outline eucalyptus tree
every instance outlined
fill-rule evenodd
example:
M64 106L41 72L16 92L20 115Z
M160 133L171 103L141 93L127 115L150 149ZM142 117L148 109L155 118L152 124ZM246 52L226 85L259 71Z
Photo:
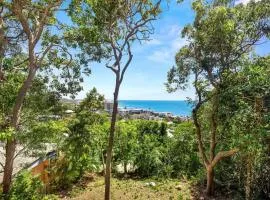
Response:
M189 40L189 44L181 48L175 57L176 65L168 73L168 90L172 92L178 89L185 89L189 81L193 79L193 86L195 87L196 97L192 113L200 155L207 173L207 184L206 193L211 196L214 191L214 169L218 162L225 158L233 155L239 151L239 147L235 146L228 150L220 149L220 143L226 141L226 136L220 127L224 124L217 118L221 108L219 103L223 88L230 88L226 85L226 81L229 75L238 71L244 58L248 56L254 46L259 44L260 39L265 36L269 36L269 1L251 2L245 6L241 4L232 7L230 1L216 1L209 3L199 0L193 2L192 6L196 14L194 23L186 26L181 33Z
M28 0L26 1L15 0L11 1L1 1L1 35L7 41L0 41L5 43L0 47L7 53L13 43L20 51L13 55L7 54L1 54L1 76L4 77L9 74L17 76L18 71L22 73L22 80L16 89L15 101L11 101L11 106L7 113L5 120L7 126L13 130L12 136L6 142L6 156L4 168L3 189L3 193L6 194L9 192L13 170L13 165L17 142L16 135L19 131L22 122L20 119L25 99L35 78L38 73L48 80L48 82L62 92L66 94L70 92L75 93L81 89L79 85L80 81L81 68L78 61L75 60L73 55L68 51L68 47L65 42L65 37L63 27L56 18L56 13L60 10L63 0L33 1ZM6 84L4 78L1 78L1 84ZM9 36L10 30L15 33ZM60 76L62 79L58 79ZM7 92L5 95L8 96Z
M161 0L154 1L148 0L118 0L114 1L110 0L98 1L83 1L77 0L73 2L72 7L77 9L70 9L74 12L71 13L74 23L76 23L78 28L76 30L83 40L79 44L83 50L91 52L91 48L87 48L93 46L92 33L96 31L100 33L98 36L100 40L96 43L102 46L107 58L106 67L113 72L115 76L114 101L111 123L108 145L106 161L105 190L105 199L110 199L110 186L111 168L112 152L114 140L115 128L117 114L119 90L124 78L124 76L133 58L132 45L135 42L141 42L144 40L148 40L153 30L151 22L156 19L160 11L160 6Z

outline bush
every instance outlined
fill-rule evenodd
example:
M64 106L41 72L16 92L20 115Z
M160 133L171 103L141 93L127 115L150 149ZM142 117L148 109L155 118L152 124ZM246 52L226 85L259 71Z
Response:
M141 139L136 155L135 163L134 163L136 167L136 171L140 176L144 177L156 175L160 174L160 170L164 165L164 163L162 162L164 155L162 152L162 147L156 135L144 135Z
M12 188L10 194L10 199L13 200L39 200L43 199L44 195L43 194L43 185L40 179L36 176L32 176L30 172L28 171L23 171L17 175L14 182L13 183Z
M184 122L174 126L168 127L166 123L162 122L142 120L130 120L119 122L117 125L115 142L114 153L114 162L117 164L123 164L123 166L130 164L136 169L136 174L142 177L156 176L157 177L176 177L185 175L190 176L195 176L201 165L199 159L196 141L193 135L193 126L192 122ZM170 136L166 133L170 131Z
M96 172L100 172L101 165L104 165L103 152L105 148L107 140L107 132L109 125L106 115L99 114L86 111L82 111L77 113L75 118L69 121L68 130L68 135L62 143L60 149L62 154L58 160L54 163L52 171L52 189L63 188L67 188L77 181L83 176L86 171Z
M174 176L178 175L196 176L199 169L202 167L200 161L198 154L197 143L193 133L194 127L193 123L191 122L185 122L178 124L174 131L173 138L171 138L168 142L168 146L169 150L167 158L172 166L173 166L173 170Z

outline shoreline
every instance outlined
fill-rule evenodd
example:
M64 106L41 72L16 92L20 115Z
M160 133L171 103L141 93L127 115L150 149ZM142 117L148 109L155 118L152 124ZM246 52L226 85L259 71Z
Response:
M176 117L187 118L191 117L192 108L190 104L189 105L187 101L181 100L119 100L119 104L118 107L119 109L134 110L141 110L147 112L151 112L159 114L168 115Z

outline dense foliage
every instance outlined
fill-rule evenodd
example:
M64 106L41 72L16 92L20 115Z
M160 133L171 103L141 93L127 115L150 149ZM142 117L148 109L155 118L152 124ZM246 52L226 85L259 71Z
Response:
M42 193L43 187L42 183L38 177L33 177L30 172L26 171L22 171L16 178L16 181L13 183L12 190L10 195L10 199L13 200L21 199L30 200L41 200L42 198Z
M193 8L196 14L194 23L186 26L181 33L189 39L190 43L181 48L175 57L176 65L168 72L168 91L172 92L178 89L185 89L191 80L196 92L192 116L196 130L196 136L201 159L206 171L207 183L206 193L213 196L215 189L215 183L220 182L215 180L215 170L218 177L223 177L223 172L218 166L220 162L235 163L224 158L237 159L231 157L236 155L241 161L237 167L230 168L226 166L231 170L242 169L234 173L234 180L230 180L235 184L239 180L238 189L245 194L245 199L252 199L263 193L267 196L269 192L262 188L257 191L254 184L260 172L256 168L264 163L259 159L268 157L267 144L263 141L267 140L269 110L264 102L269 96L269 57L257 57L252 54L252 49L259 44L261 39L269 37L269 1L250 2L246 5L240 4L233 6L231 1L215 1L211 2L193 1Z

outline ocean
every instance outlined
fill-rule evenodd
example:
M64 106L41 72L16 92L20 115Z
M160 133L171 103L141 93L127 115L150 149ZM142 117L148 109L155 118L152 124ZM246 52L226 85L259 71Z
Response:
M157 112L169 112L177 116L191 116L192 106L185 101L171 101L165 100L167 101L159 100L119 100L119 107L126 108L146 109Z

